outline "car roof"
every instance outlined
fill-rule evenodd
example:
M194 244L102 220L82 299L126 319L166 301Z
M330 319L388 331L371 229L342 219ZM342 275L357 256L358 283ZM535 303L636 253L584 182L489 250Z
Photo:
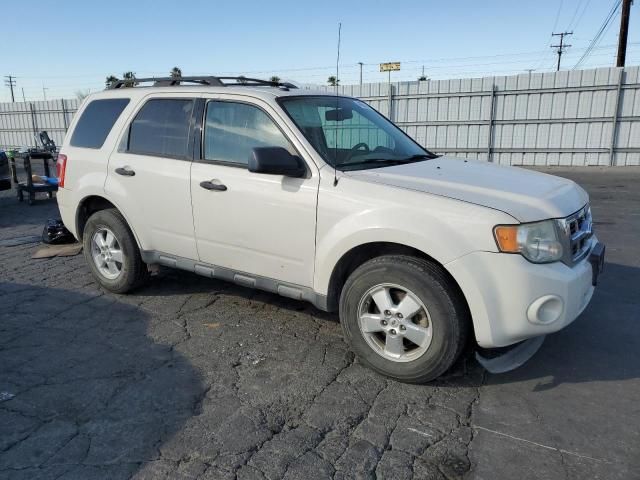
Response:
M170 95L179 93L204 94L219 93L241 95L262 99L268 101L273 101L273 99L294 96L335 96L335 93L319 90L296 88L289 88L265 86L235 86L231 85L227 86L217 86L199 85L195 86L187 85L181 85L179 86L139 86L126 88L110 89L90 94L88 98L92 99L121 98L138 98L157 93ZM347 97L344 95L338 95L342 97Z

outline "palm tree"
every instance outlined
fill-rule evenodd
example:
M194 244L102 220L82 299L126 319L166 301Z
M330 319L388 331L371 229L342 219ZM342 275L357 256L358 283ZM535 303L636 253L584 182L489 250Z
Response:
M339 81L341 81L334 76L329 76L327 81L330 87L331 86L337 87L339 85Z
M180 68L178 67L173 67L170 72L170 77L173 78L181 78L182 76L182 72Z
M135 74L135 72L129 71L124 73L123 74L123 80L125 80L124 86L127 87L133 87L137 84Z
M76 90L75 93L76 98L80 101L84 100L90 93L90 89L85 89L87 90Z
M105 84L107 88L111 86L120 79L113 75L110 75L106 77Z
M277 83L281 82L280 81L280 77L274 75L270 77L270 82Z

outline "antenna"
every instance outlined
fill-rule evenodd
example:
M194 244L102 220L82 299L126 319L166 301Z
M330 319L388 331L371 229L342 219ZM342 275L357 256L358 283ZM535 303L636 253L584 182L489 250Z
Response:
M341 30L341 22L339 22L338 35L337 51L336 70L336 114L339 106L338 86L339 88L339 66L340 52ZM338 125L336 122L335 137L334 160L334 188L338 183L337 171L338 149Z

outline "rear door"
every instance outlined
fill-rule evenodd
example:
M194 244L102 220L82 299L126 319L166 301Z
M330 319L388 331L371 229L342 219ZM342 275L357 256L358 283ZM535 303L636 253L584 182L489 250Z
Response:
M253 147L280 146L303 158L301 145L278 119L278 113L265 102L228 95L212 95L206 98L200 159L192 164L192 187L193 215L200 258L203 262L250 274L308 287L312 285L315 245L316 210L319 175L315 165L308 161L308 175L304 178L291 178L286 176L251 173L246 166ZM219 189L205 188L211 183L219 185Z
M172 97L150 95L144 98L131 118L129 125L120 138L118 148L110 155L108 173L105 189L111 198L119 202L145 250L151 250L196 260L197 255L192 216L190 189L190 171L193 143L193 118L196 101L193 95L175 93Z

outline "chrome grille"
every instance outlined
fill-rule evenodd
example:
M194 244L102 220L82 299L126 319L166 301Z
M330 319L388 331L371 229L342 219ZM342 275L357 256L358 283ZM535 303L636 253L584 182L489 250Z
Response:
M565 255L565 263L572 265L586 257L590 250L591 246L591 239L593 235L592 226L592 217L589 205L587 205L577 212L562 220L562 224L566 237L566 242L567 252Z

